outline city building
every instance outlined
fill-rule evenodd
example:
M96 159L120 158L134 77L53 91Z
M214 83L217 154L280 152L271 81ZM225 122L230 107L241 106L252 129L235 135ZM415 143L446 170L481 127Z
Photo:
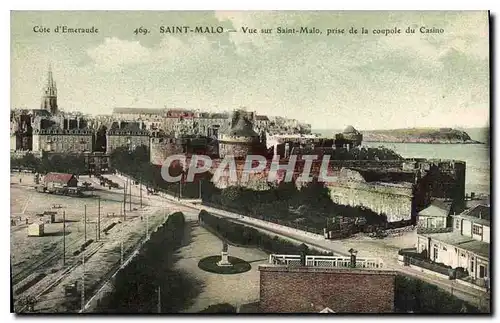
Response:
M150 132L140 127L140 123L134 122L129 123L122 123L120 128L116 125L111 127L107 132L106 137L106 153L109 154L113 152L116 148L121 147L126 147L132 150L140 146L146 146L149 150L150 140Z
M93 131L89 129L62 129L58 127L53 127L46 129L35 129L33 132L33 137L32 150L35 152L43 152L43 151L55 153L67 153L90 152L93 148Z
M429 260L456 268L460 267L465 269L473 280L477 283L484 285L485 281L490 275L490 268L489 264L490 254L490 207L486 205L478 205L457 215L453 215L453 227L451 232L418 233L417 242L417 252L426 254Z
M449 201L445 201L437 199L432 201L430 205L424 209L418 212L417 217L418 217L417 224L419 228L447 228L452 209L452 203Z
M48 188L54 188L73 187L77 187L78 181L75 175L74 174L56 173L52 172L46 174L43 179L44 184Z

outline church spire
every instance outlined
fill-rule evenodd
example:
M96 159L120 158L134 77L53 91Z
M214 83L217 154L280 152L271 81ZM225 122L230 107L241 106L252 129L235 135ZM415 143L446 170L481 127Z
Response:
M55 115L58 111L57 102L57 91L56 84L53 78L52 67L49 63L47 77L47 82L43 92L41 108L46 110Z
M48 82L48 86L51 86L53 83L52 66L50 62L49 64L48 69L48 74L47 78Z

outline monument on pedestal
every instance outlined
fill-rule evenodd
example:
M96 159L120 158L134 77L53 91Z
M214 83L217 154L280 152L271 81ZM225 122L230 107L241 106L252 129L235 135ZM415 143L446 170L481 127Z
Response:
M228 247L228 245L224 240L223 245L223 246L221 254L221 260L216 264L221 267L225 267L232 266L232 265L228 260L228 251L227 253Z

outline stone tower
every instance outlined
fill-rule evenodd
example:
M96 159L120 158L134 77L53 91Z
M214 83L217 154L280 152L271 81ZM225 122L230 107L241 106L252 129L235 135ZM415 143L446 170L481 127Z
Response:
M219 155L221 159L228 155L234 156L236 158L244 158L248 155L254 153L259 143L259 135L253 130L252 115L244 111L237 110L233 114L231 127L228 133L219 135Z
M41 105L41 109L47 110L53 115L57 114L58 110L57 101L57 92L56 83L53 79L51 65L49 65L47 79L47 83L44 88L43 93Z

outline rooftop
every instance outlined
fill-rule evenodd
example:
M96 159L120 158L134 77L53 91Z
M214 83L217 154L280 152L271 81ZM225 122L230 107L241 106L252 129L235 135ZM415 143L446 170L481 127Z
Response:
M128 124L127 122L123 128L115 128L116 124L113 124L111 130L110 128L109 134L123 134L134 133L138 135L149 135L149 133L147 130L141 129L139 124L135 122L129 122Z
M44 178L44 182L54 182L62 184L66 184L72 179L74 175L73 174L59 173L47 173Z
M480 219L484 219L485 220L490 221L490 207L486 205L476 205L476 206L463 212L462 215L473 217Z
M473 252L478 255L488 258L489 258L490 250L490 244L482 241L474 240L472 241L463 243L459 245L460 248Z
M449 212L449 207L448 210L442 208L437 205L433 204L431 204L431 205L424 209L418 213L419 216L434 217L442 217L446 218L448 216Z
M356 134L360 133L351 125L348 125L343 131L343 134Z
M488 243L472 239L471 237L465 236L457 232L450 232L448 233L435 233L419 234L422 236L429 237L438 241L455 246L455 247L459 248L476 253L477 255L485 257L489 257L490 244Z
M112 113L115 114L145 114L154 115L158 114L159 115L164 113L164 110L162 109L141 108L140 108L116 107L118 108L114 108Z
M460 214L454 216L456 217L468 220L474 223L490 226L490 207L485 205L476 205L476 206L472 208L467 210Z

